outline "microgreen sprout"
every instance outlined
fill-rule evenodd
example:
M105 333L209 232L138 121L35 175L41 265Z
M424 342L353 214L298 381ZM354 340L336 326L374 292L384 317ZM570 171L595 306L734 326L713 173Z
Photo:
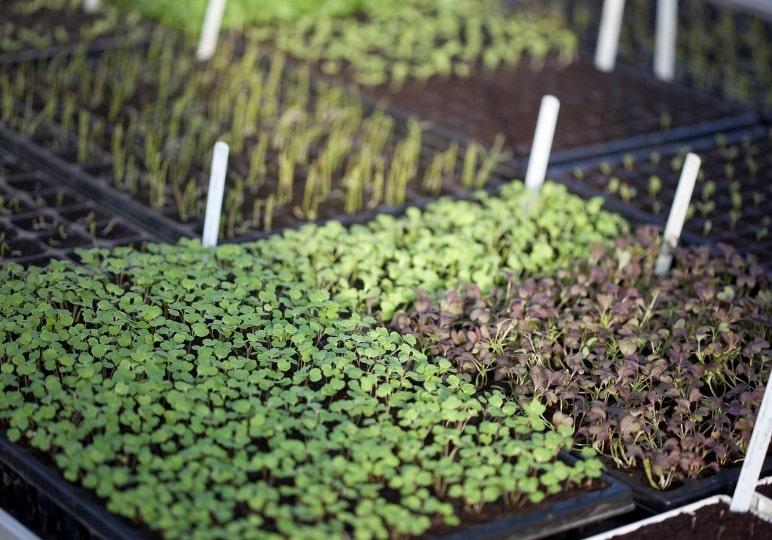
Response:
M82 265L58 261L44 268L0 267L0 332L4 337L0 355L0 425L8 439L47 454L65 479L91 491L111 511L168 538L207 536L361 537L422 536L438 525L453 527L480 514L490 503L516 510L571 488L584 489L600 476L601 462L591 455L571 465L558 457L574 445L571 422L548 422L542 399L520 401L498 389L478 391L467 374L458 371L450 361L430 359L415 347L416 342L335 301L327 290L287 278L284 270L256 265L249 245L225 245L212 252L191 241L179 246L150 246L147 254L130 249L82 251ZM166 493L166 504L157 504L156 492Z
M236 43L224 39L214 59L205 68L176 52L183 46L175 36L157 35L147 51L114 50L93 59L81 55L55 60L56 70L47 65L23 64L11 92L17 101L29 95L24 89L31 87L50 103L63 103L60 117L36 110L32 100L25 118L13 120L18 124L58 132L74 130L78 162L88 162L99 156L112 157L112 183L156 209L164 209L183 222L199 220L204 204L208 150L218 138L232 143L233 178L238 178L238 193L225 199L230 226L224 226L224 236L241 235L251 228L270 230L281 217L281 224L314 219L342 199L343 213L354 214L382 205L399 206L408 202L412 192L436 195L449 185L461 184L471 190L487 185L501 162L508 158L500 136L488 152L475 142L468 146L459 171L460 148L454 145L434 151L424 141L425 125L411 120L406 135L396 131L393 120L383 110L365 111L359 96L322 82L311 82L309 65L291 68L281 53L266 59L255 43L247 43L245 52L236 53ZM126 68L136 77L130 84L122 84Z
M579 444L590 446L607 456L618 468L640 470L654 489L669 489L688 479L695 479L735 463L744 456L769 373L771 294L766 273L729 249L712 258L707 248L678 251L679 263L664 282L653 275L653 267L659 251L658 233L652 228L640 229L634 238L619 239L615 249L601 250L567 269L543 278L512 280L486 293L476 285L454 288L436 299L422 293L409 311L396 314L392 325L406 335L414 336L430 357L450 360L480 388L502 387L525 401L536 395L550 395L549 416L573 412Z

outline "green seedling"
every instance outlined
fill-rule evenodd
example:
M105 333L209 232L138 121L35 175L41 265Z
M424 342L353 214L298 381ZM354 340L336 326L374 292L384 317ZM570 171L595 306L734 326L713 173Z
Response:
M628 184L626 183L621 183L619 187L619 195L622 200L627 203L631 201L637 194L637 190Z
M621 183L618 177L614 176L614 177L609 178L606 189L607 192L611 194L616 194L619 192Z
M626 153L623 157L623 165L625 169L625 170L629 172L633 170L635 163L635 158L632 154Z

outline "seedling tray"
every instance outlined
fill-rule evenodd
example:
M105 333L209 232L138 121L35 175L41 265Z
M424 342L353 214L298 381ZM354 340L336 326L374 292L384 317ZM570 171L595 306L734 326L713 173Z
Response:
M22 159L35 169L51 175L77 193L91 201L98 209L121 217L136 229L141 230L152 240L174 242L183 236L183 232L175 229L175 224L133 200L128 196L116 191L77 167L64 161L45 148L36 145L0 124L0 146Z
M607 478L608 486L602 490L583 494L573 498L552 503L546 506L541 506L527 512L488 523L474 526L452 534L430 538L450 540L510 538L521 540L530 540L549 537L632 511L634 507L628 489L621 483Z
M76 191L65 185L56 177L36 168L29 163L14 156L0 147L0 193L3 203L0 213L0 265L14 263L40 265L54 259L76 259L75 250L79 248L96 247L107 248L125 245L139 245L151 239L151 235L120 217L112 215Z
M153 209L142 200L113 187L112 176L112 155L102 146L90 148L91 160L85 163L77 163L74 147L57 145L62 133L53 131L27 138L0 124L0 143L35 163L40 168L53 171L64 178L75 189L89 196L98 203L134 221L163 241L174 242L183 237L195 238L201 236L203 215L189 222L183 222L177 218L173 209L168 206L161 209ZM223 241L239 243L266 237L288 229L298 228L308 224L320 224L335 220L347 225L366 222L381 214L399 215L409 207L423 207L440 196L447 196L458 199L471 199L475 190L468 190L452 183L443 187L437 195L426 195L411 186L406 190L406 203L393 206L382 204L374 208L350 214L339 212L332 207L316 220L300 220L292 218L289 211L285 212L288 216L267 232L253 228L243 233L230 237L221 236ZM443 135L429 127L423 133L420 162L422 167L426 167L432 155L447 148L450 143ZM496 190L504 182L512 179L519 168L516 164L502 162L496 167L483 189L490 191ZM403 135L407 132L406 118L396 118L395 133ZM230 173L239 165L232 163L225 189L233 180ZM376 106L365 101L362 108L372 112ZM167 200L173 199L171 188L167 188ZM459 179L463 163L459 160L457 174ZM302 178L297 181L296 190L302 190ZM463 156L466 144L461 143L459 153Z
M732 131L721 135L692 139L679 144L661 145L629 153L617 154L606 159L581 162L572 167L561 167L563 181L587 187L613 201L615 206L628 215L636 215L633 220L664 225L674 196L684 155L687 150L697 153L703 159L702 172L692 199L694 212L685 225L685 238L692 241L729 244L742 253L754 255L762 266L772 268L772 160L772 142L768 124L758 124L749 129ZM659 182L659 190L653 190L652 185Z
M10 442L0 434L0 506L43 538L55 538L59 540L111 539L120 540L137 540L143 537L123 520L114 516L101 507L85 490L67 483L51 468L38 461L30 452Z
M83 167L66 161L48 149L5 127L0 124L0 147L4 145L42 169L54 171L80 192L89 196L98 204L120 213L140 225L154 237L162 241L174 243L183 238L198 238L202 235L203 221L195 223L183 223L172 218L169 214L151 209L127 194L112 187L109 177L103 174L111 168L109 155L103 154L99 164ZM250 242L311 224L320 225L335 220L346 226L365 223L382 214L399 216L408 208L423 208L438 198L424 195L413 190L409 190L406 204L394 206L382 205L376 208L352 214L342 214L309 221L299 221L267 231L251 230L244 234L229 238L222 238L222 242L233 243ZM442 195L457 200L471 200L477 190L494 194L507 182L522 175L520 163L510 161L500 163L496 168L489 182L479 190L446 189ZM445 147L448 141L430 129L425 133L423 153Z
M135 528L125 520L113 515L101 506L90 493L63 480L56 470L40 462L33 452L9 442L4 436L0 435L0 505L22 522L38 525L35 532L44 537L53 537L63 540L97 538L101 539L136 540L156 537L153 533ZM597 491L582 493L570 498L539 506L517 515L463 529L459 532L430 537L437 539L489 539L507 537L526 540L542 538L625 513L634 509L631 491L622 483L604 474L602 480L607 486Z
M22 63L46 60L58 57L74 56L80 54L90 57L95 57L109 50L146 46L149 39L148 34L134 36L122 37L107 37L88 42L82 42L56 46L44 49L29 49L13 52L0 53L0 65L6 69Z
M725 495L716 495L642 520L589 537L585 540L606 540L630 538L653 538L663 534L673 533L679 538L697 538L714 537L721 538L724 531L732 538L759 538L768 537L770 528L769 520L754 510L744 514L733 514L729 509L732 499ZM703 520L700 528L699 518ZM725 521L718 526L719 520ZM650 526L654 530L647 530ZM710 508L719 505L718 508Z
M769 40L771 22L711 0L692 0L679 3L678 39L675 77L679 83L724 99L734 99L755 108L769 108L772 104L769 83L769 66L765 65L760 43L750 40L764 36ZM656 17L656 3L649 0L636 0L626 2L620 37L617 63L637 68L642 74L653 76ZM567 22L579 39L579 47L587 56L595 53L603 3L593 0L540 0L535 4L545 4L565 14ZM722 47L727 41L727 31L734 33L735 39L731 47ZM522 2L507 0L506 4L515 9L522 9ZM752 27L757 24L762 25L761 29Z
M698 480L688 480L678 487L667 491L661 491L655 490L646 485L642 474L624 471L607 467L608 474L627 485L632 491L637 505L647 511L654 513L665 512L707 497L718 494L729 494L738 479L741 467L739 466L724 468L709 477ZM772 474L772 456L765 458L762 469L762 475Z
M676 64L676 79L686 85L742 102L759 109L772 107L772 95L769 87L770 67L765 63L763 50L772 44L769 37L772 30L769 21L728 5L721 5L714 1L692 0L680 4L678 23L678 46ZM653 70L656 8L651 2L639 1L631 3L626 13L620 46L620 56L623 61L649 72ZM728 46L729 38L734 41Z
M412 82L395 92L386 86L360 89L370 99L389 101L396 110L434 122L447 136L459 139L465 137L491 144L500 132L517 157L525 157L529 153L541 98L546 94L556 95L562 103L553 149L552 163L560 163L663 143L749 125L758 119L757 114L738 105L683 86L663 83L632 68L620 67L611 74L598 73L589 58L582 56L572 64L563 67L552 62L537 70L525 58L517 66L500 69L493 73L480 72L468 78L434 78L424 83Z
M26 6L28 0L3 0L3 19L0 23L0 36L15 45L11 48L0 46L0 65L8 66L13 64L81 53L96 55L108 49L136 46L146 43L149 37L151 25L140 20L138 16L99 12L91 14L77 8L52 9L47 7L37 7L31 12ZM84 29L92 25L97 28L84 35Z
M658 523L678 516L685 513L692 513L701 508L712 504L721 503L729 504L731 500L726 496L719 495L706 498L685 506L672 509L664 513L633 523L602 533L593 536L585 540L610 540L638 530L650 525Z

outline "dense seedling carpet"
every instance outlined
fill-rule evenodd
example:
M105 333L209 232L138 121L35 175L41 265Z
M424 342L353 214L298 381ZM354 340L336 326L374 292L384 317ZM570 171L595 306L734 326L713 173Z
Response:
M477 202L442 201L401 218L385 217L351 231L334 224L306 228L257 243L206 250L193 242L177 246L150 246L146 253L127 248L82 252L82 265L61 262L30 270L14 264L0 269L0 422L10 440L47 453L66 478L96 492L110 510L170 538L261 537L274 535L317 539L350 534L359 538L422 534L437 526L453 526L486 510L486 504L515 508L569 488L584 487L600 474L600 462L593 458L568 466L557 455L573 446L571 425L545 423L540 399L519 402L497 389L478 389L452 362L429 360L414 347L415 339L386 329L367 312L387 316L411 300L414 288L442 288L469 278L491 286L501 267L525 274L553 269L618 234L626 224L600 209L600 200L587 204L550 184L538 201L514 183L497 199L482 194Z
M527 192L521 182L514 182L503 187L498 197L480 193L474 201L454 201L443 199L429 205L426 210L409 209L404 217L379 216L371 222L345 229L335 221L322 227L310 226L246 246L246 250L255 257L255 265L287 269L295 280L301 280L333 292L336 299L353 309L380 313L381 319L388 320L399 307L404 306L414 298L416 289L435 290L452 286L458 281L473 282L485 289L502 277L501 270L520 276L556 270L574 259L588 255L593 245L606 244L629 229L626 222L618 216L603 210L601 198L585 201L568 193L565 187L547 181L538 198Z
M407 80L425 80L433 76L465 77L482 68L493 70L499 66L517 64L523 57L532 60L537 68L547 57L558 57L567 64L575 57L578 38L566 26L562 17L544 10L537 10L538 15L515 13L504 8L499 0L457 0L442 2L431 0L330 0L230 0L225 11L224 26L241 31L249 40L265 43L296 58L313 63L327 74L344 73L364 86L388 83L398 87ZM169 26L182 29L193 35L198 36L206 5L204 0L183 3L167 0L112 0L123 7L138 11Z
M653 488L666 489L736 463L744 457L769 374L772 296L768 277L759 266L751 265L727 247L722 256L709 257L707 250L681 250L671 276L657 280L652 271L659 249L658 235L651 229L642 229L635 240L623 239L614 250L599 251L578 264L547 277L515 281L485 294L477 286L461 287L435 301L426 295L418 299L410 312L397 315L393 326L416 337L429 356L452 360L461 371L472 375L478 387L502 387L509 395L546 400L555 423L573 417L579 442L603 453L619 468L638 469Z
M48 453L67 479L87 487L106 500L108 509L171 538L266 537L328 538L349 533L361 538L421 534L438 523L459 524L458 512L480 512L486 502L505 502L513 506L537 501L570 485L581 486L601 472L597 459L566 465L557 459L558 452L572 447L571 426L549 427L539 416L545 408L536 400L523 407L497 390L480 392L448 362L430 362L410 345L415 341L375 325L375 320L347 312L323 292L253 268L252 259L240 248L220 249L217 254L181 247L173 254L131 254L101 262L112 271L102 273L98 264L54 263L46 269L25 269L14 264L1 272L0 417L10 439Z
M223 236L232 237L258 231L267 232L299 223L398 207L416 202L422 196L436 197L486 187L499 178L498 167L507 156L500 145L488 152L478 144L443 143L434 149L428 142L427 125L411 119L405 127L380 109L370 111L354 93L316 80L309 66L298 66L279 53L268 59L265 50L253 43L244 45L237 40L222 40L212 61L203 66L178 36L156 35L147 48L111 50L94 59L84 55L21 64L14 73L0 73L0 121L62 157L92 170L96 163L99 179L180 223L199 225L204 213L212 146L220 139L230 145L228 188L223 205Z

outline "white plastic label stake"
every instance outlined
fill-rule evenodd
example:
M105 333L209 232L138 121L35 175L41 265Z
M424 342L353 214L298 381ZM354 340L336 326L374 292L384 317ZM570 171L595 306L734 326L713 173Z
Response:
M226 0L209 0L207 6L196 56L199 61L205 61L211 59L215 52L224 12Z
M657 9L655 51L654 73L660 80L671 81L675 78L675 61L677 41L678 5L678 0L658 0Z
M763 463L767 453L772 433L772 385L768 381L760 409L759 409L753 431L746 455L732 499L730 510L737 512L749 512Z
M544 182L551 152L560 106L560 101L552 95L546 95L542 99L526 175L525 182L527 189L539 192Z
M84 10L88 13L93 13L97 12L100 8L101 4L100 0L84 0Z
M212 164L209 187L207 197L207 202L203 234L202 243L204 247L216 247L218 241L219 229L223 198L229 152L229 146L223 142L217 142L214 147L214 154Z
M613 71L615 65L622 20L624 10L625 0L604 0L598 39L596 47L595 62L595 67L599 70L605 72L609 72Z
M655 274L661 276L667 274L672 263L673 251L678 244L694 188L701 164L700 157L690 152L686 157L664 233L663 246L655 265Z

